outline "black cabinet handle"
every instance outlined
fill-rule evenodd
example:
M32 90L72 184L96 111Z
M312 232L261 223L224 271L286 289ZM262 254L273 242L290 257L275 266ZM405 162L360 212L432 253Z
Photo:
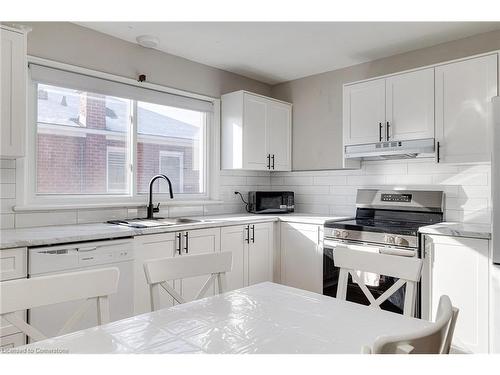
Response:
M275 156L273 153L272 158L272 168L274 171L275 167Z
M245 242L249 243L250 241L250 229L248 224L245 228L246 234Z
M252 243L255 243L255 225L252 225L252 239L251 237Z
M436 153L437 163L440 163L440 142L438 141L436 145Z
M178 246L177 250L179 255L181 254L181 250L182 244L181 245L182 240L181 237L181 233L178 233L177 236L178 242Z
M379 122L379 142L383 141L382 140L382 122Z
M267 156L267 168L270 169L271 167L271 160L270 162L271 157L269 153Z
M188 250L189 242L189 238L188 236L189 232L187 232L184 234L185 240L185 247L184 249L186 254L188 253L189 249Z
M388 120L386 123L386 140L389 141L390 137L390 124Z

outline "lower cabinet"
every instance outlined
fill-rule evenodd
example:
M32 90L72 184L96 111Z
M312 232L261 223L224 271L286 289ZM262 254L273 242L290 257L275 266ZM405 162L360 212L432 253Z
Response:
M220 251L220 228L211 228L188 231L138 236L135 239L134 294L134 314L139 314L151 311L150 296L149 287L146 280L143 266L145 261L150 259L191 255ZM201 288L208 277L203 276L171 281L171 285L188 301L193 299ZM162 290L160 294L160 305L164 308L172 306L174 302L167 292ZM206 296L213 295L213 290L207 292Z
M228 290L233 290L261 282L273 280L273 262L274 238L273 223L262 223L258 224L254 224L224 227L221 230L221 251L231 251L233 254L233 264L232 271L227 274L227 284Z
M489 240L433 235L425 235L424 240L425 259L422 281L422 318L435 320L439 298L443 295L449 295L453 305L460 310L458 316L452 345L456 350L477 353L487 353L489 349L489 300L488 296L489 288Z
M322 227L318 225L291 223L286 223L282 222L280 230L281 232L281 282L282 284L318 293L322 293L323 285L322 279L323 271L323 257L320 239L321 231Z

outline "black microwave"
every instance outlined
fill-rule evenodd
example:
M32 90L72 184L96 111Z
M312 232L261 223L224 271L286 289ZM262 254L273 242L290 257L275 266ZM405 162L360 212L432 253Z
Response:
M294 192L276 191L250 191L248 194L248 198L249 212L258 214L275 213L288 213L294 211Z

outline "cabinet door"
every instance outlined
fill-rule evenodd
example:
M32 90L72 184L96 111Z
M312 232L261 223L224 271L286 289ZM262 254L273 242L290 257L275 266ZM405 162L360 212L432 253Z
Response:
M243 116L243 163L245 169L256 170L268 170L268 165L267 155L268 155L266 136L267 133L266 128L266 110L268 100L260 97L245 93L243 96L244 103Z
M434 68L430 68L413 72L393 76L386 79L386 127L385 140L408 140L415 139L434 138Z
M287 104L269 100L267 108L267 117L268 151L273 158L271 164L273 167L270 169L278 171L291 171L291 106Z
M385 79L379 79L352 85L344 86L343 112L344 145L362 144L366 143L379 142L385 131ZM382 127L380 130L380 123Z
M198 254L220 252L220 228L211 228L209 229L202 229L182 232L182 243L181 256L197 255ZM210 275L202 275L204 276L193 277L180 280L180 294L188 301L193 300ZM211 288L204 296L209 296L214 294L214 288Z
M6 336L1 336L0 339L0 349L8 350L18 346L21 346L26 344L26 339L25 335L21 333L16 333L18 334L14 334Z
M441 295L449 295L453 305L460 309L453 339L453 345L461 350L477 353L488 353L489 336L488 332L489 322L488 282L489 278L489 267L488 256L489 240L439 236L426 236L425 242L430 250L431 275L430 302L432 320L435 320L438 303Z
M322 268L323 260L322 251L319 245L319 226L313 225L290 223L281 223L281 282L286 285L319 293L322 293L322 276L323 272Z
M172 257L177 246L175 233L165 233L163 234L145 235L136 237L134 243L135 249L134 253L135 257L134 262L134 314L136 315L151 311L150 292L145 276L143 265L145 260L168 257ZM161 298L160 302L162 307L169 307L173 305L173 300L163 289L160 293Z
M248 247L248 261L247 265L248 279L248 285L252 285L258 283L266 281L273 281L273 223L264 223L260 224L254 224L250 225L250 243Z
M25 38L24 34L0 28L1 40L1 61L0 66L1 72L1 91L0 96L1 100L0 123L0 143L1 156L6 157L19 157L24 156L24 149L26 118L26 112L25 105L26 101L25 94Z
M492 97L497 95L497 55L491 55L439 66L435 69L436 77L436 139L439 143L440 162L461 163L490 161L491 139L489 125L489 111Z
M245 262L244 258L247 254L248 246L247 240L248 236L247 225L242 226L233 226L221 228L221 251L231 251L233 255L232 270L226 274L227 288L229 290L233 290L241 288L247 285L245 267Z

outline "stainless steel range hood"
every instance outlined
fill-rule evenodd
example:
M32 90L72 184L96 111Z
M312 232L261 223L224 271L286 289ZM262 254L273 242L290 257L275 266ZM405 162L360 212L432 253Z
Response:
M394 159L406 159L420 157L434 157L435 145L435 141L432 137L428 139L402 141L392 141L358 145L345 146L345 158L352 159L377 160Z

